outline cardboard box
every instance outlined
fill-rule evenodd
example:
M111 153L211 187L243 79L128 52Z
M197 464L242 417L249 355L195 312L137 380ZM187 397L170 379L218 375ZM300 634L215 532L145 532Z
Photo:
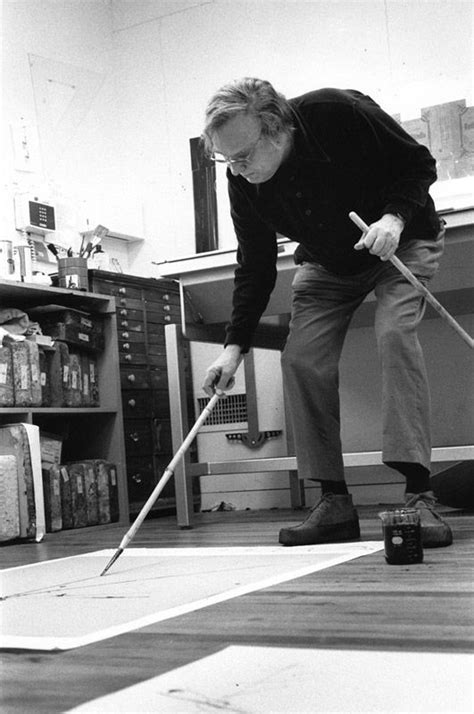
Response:
M16 457L12 454L0 454L0 541L8 541L18 538L20 534L19 502L18 483L18 466Z
M39 542L43 539L45 532L45 517L39 431L39 426L23 423L16 423L0 426L0 454L7 455L12 455L16 458L17 470L18 505L20 530L19 537Z
M99 316L57 305L49 305L32 308L29 312L39 323L43 332L55 340L61 340L71 345L78 346L86 350L97 351L103 350L105 343L103 319Z
M62 516L61 493L61 479L60 468L58 464L54 464L48 469L43 469L43 484L45 508L46 532L54 532L62 530Z
M41 464L43 469L48 470L54 465L58 466L61 462L62 444L62 437L42 431L40 431Z

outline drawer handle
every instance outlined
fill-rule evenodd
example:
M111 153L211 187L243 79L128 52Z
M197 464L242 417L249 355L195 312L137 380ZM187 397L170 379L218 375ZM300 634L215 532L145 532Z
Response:
M165 301L169 301L170 299L170 298L169 294L163 294L162 299Z
M118 293L121 294L126 294L126 292L127 292L125 287L121 287L118 289Z
M128 313L126 309L121 309L120 311L120 315L123 316L127 316Z
M120 324L121 324L121 327L128 327L128 321L126 320L122 320ZM124 312L126 312L125 310Z
M132 360L132 355L128 354L127 353L124 357L125 360L130 361Z
M171 306L167 304L168 305L164 305L163 308L164 311L169 311L171 310Z
M126 305L127 303L126 298L121 298L120 300L120 304L122 305Z
M134 383L136 380L136 376L133 374L129 374L127 378L131 383Z
M136 404L136 400L132 398L128 400L128 404L131 408L135 408ZM133 376L135 375L131 375L129 376ZM133 381L135 380L130 380Z
M129 343L125 343L123 345L122 344L123 350L128 351L130 349L130 345Z
M164 319L166 322L170 322L171 320L171 316L169 315L165 315Z
M128 339L129 337L129 333L127 332L122 332L122 336L124 339Z

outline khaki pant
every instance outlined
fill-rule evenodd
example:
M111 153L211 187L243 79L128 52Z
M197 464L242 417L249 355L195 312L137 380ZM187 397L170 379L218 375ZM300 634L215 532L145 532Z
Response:
M339 382L339 362L342 348L352 315L370 291L374 290L376 298L375 330L382 375L383 461L419 463L429 470L431 453L429 389L422 350L417 335L417 328L425 310L425 299L391 263L382 261L373 268L355 276L338 276L315 263L305 263L298 267L293 283L293 301L289 335L282 357L283 381L294 440L300 479L343 480L344 476L340 431ZM444 228L435 241L415 240L399 248L397 255L424 284L436 274L444 245Z

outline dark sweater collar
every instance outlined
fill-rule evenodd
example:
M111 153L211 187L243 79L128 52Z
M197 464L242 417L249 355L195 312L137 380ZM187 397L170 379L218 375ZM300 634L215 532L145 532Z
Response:
M300 113L292 106L294 131L293 132L293 145L287 160L307 161L330 162L330 158L321 145L319 141Z

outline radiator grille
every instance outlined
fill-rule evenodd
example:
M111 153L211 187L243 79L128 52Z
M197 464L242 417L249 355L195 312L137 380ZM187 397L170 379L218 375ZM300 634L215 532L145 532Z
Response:
M246 422L248 418L247 409L247 401L246 394L233 394L219 400L204 425L216 425L237 423L242 422ZM198 398L198 405L201 413L205 406L211 401L206 397Z

